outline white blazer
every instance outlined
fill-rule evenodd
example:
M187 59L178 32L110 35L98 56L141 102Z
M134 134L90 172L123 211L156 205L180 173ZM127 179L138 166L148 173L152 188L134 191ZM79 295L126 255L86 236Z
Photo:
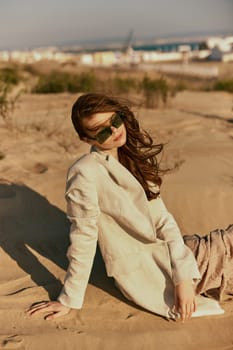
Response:
M72 308L81 308L95 255L97 240L105 263L108 276L114 277L117 286L126 297L146 309L166 317L172 317L172 308L174 304L174 286L181 281L201 278L196 261L191 251L184 243L179 229L173 217L167 210L161 198L148 201L143 188L134 176L119 162L113 157L92 147L90 153L83 156L68 170L66 195L67 203L67 215L71 222L70 237L70 246L67 253L70 262L65 279L64 286L58 298L62 304Z

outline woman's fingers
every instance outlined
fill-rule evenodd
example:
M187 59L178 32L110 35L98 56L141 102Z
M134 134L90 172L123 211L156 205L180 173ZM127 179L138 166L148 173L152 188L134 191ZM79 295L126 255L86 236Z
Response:
M48 312L55 311L53 306L45 305L44 304L43 306L36 308L31 311L30 315L41 314L39 313Z
M196 299L194 299L193 304L193 311L194 313L197 309L197 306Z
M186 320L190 319L192 315L193 309L193 302L189 303L191 304L186 305Z
M49 302L50 301L46 302L42 302L32 305L27 311L26 309L26 313L30 316L38 315L38 314L46 312L47 314L48 315L44 318L47 320L53 319L64 315L68 313L70 310L71 309L61 304L61 303L57 301L53 301Z
M69 311L63 310L65 311L61 311L54 313L52 313L46 316L45 319L46 320L52 320L58 318L58 317L66 315Z
M179 313L182 321L183 322L191 318L192 314L196 309L195 294L193 286L192 280L188 280L186 281L182 281L178 284L175 287L175 304L177 312Z
M192 314L196 309L196 305L195 301L193 301L186 304L182 304L179 308L178 306L178 311L180 314L182 322L186 322L185 321L190 319L192 315Z
M34 304L27 309L26 312L29 315L31 315L41 310L43 310L48 307L48 302L42 302Z

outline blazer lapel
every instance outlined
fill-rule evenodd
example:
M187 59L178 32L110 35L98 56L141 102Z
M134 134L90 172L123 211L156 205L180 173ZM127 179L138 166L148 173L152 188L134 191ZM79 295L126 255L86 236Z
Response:
M106 169L108 170L109 174L118 185L127 192L127 194L134 203L137 203L138 207L142 209L147 216L151 223L154 232L155 234L155 229L149 208L148 204L148 200L146 196L145 192L143 188L136 178L132 175L130 171L125 167L116 159L114 157L96 149L93 145L91 151L91 152L99 162L103 164Z

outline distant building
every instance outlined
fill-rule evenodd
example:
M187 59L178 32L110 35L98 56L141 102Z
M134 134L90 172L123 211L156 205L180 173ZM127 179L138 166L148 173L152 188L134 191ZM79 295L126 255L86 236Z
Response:
M138 52L136 52L132 49L130 49L125 52L117 51L96 51L98 52L80 54L79 61L81 64L86 65L98 67L107 67L121 65L127 65L136 64L140 63L141 59L141 54Z
M206 43L208 47L211 51L211 53L208 58L209 59L215 61L219 61L226 62L233 61L233 35L229 37L222 38L218 37L212 37L207 39Z
M0 61L9 61L9 59L10 55L8 51L1 51L0 54Z
M142 62L148 63L151 62L155 62L172 61L178 61L182 59L182 53L178 52L166 52L150 51L146 51L141 53L142 57Z
M89 66L103 67L120 66L130 66L140 64L147 64L161 62L178 61L186 63L194 59L202 60L207 58L211 60L215 60L225 62L233 61L233 36L223 38L219 37L210 37L204 42L198 44L191 42L149 45L139 46L133 48L131 44L127 40L127 44L123 49L96 51L81 53L73 52L71 53L59 51L56 47L38 48L33 50L15 51L4 51L0 52L0 60L6 62L10 61L24 63L33 63L42 60L53 60L62 63L71 61L75 61L79 64Z
M216 61L228 62L233 61L233 50L229 52L224 52L216 46L216 47L213 48L211 53L209 57L208 58L209 60Z
M101 52L94 52L93 55L93 61L95 66L111 66L115 65L118 61L117 57L114 51L105 51Z
M79 61L82 65L93 66L94 64L94 59L93 54L89 53L91 54L85 53L87 54L81 54L79 57Z
M52 48L40 48L32 50L16 51L18 50L10 51L4 51L0 52L0 60L8 62L9 61L13 62L28 63L32 63L37 62L41 60L54 60L60 62L65 62L71 59L73 56L70 54L59 52L56 48L50 47Z

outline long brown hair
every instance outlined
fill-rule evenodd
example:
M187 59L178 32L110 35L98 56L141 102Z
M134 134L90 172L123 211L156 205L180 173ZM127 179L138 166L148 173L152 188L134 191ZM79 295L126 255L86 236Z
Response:
M153 187L155 188L161 185L160 169L159 168L156 156L163 150L163 144L154 144L153 140L149 134L145 131L141 130L138 122L130 108L129 101L124 100L98 93L87 93L79 97L72 107L72 112L71 116L74 128L82 140L86 135L85 131L83 127L82 119L97 113L112 112L121 112L124 116L124 122L127 134L127 141L122 147L118 148L118 154L120 163L126 167L135 177L137 179L144 189L148 200L155 198L159 195L159 190L153 191Z

